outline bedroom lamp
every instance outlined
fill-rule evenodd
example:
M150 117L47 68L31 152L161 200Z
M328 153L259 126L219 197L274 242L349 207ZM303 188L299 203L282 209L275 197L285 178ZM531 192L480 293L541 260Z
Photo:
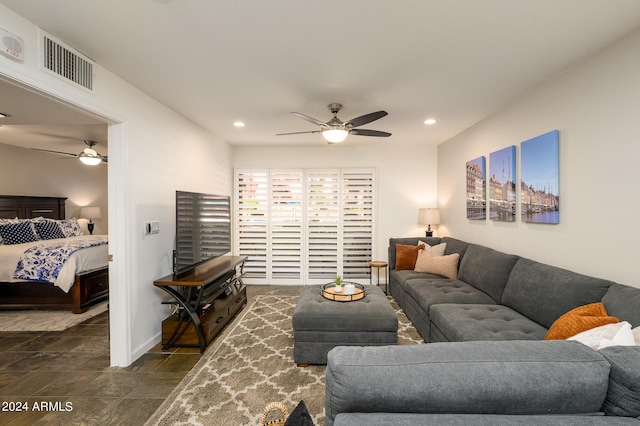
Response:
M100 207L91 206L81 207L81 217L90 219L87 226L91 236L94 229L94 225L92 219L101 219L101 214Z
M431 225L438 225L440 222L440 214L438 209L423 208L419 209L418 222L419 225L428 225L428 229L426 231L426 237L433 237L433 232L431 229Z

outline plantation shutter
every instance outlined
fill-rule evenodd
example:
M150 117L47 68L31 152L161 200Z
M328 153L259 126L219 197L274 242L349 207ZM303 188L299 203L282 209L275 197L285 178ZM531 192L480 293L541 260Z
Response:
M373 258L373 219L374 215L373 202L373 174L368 172L350 171L343 172L342 186L343 200L342 204L343 244L343 277L348 280L369 277L370 271L368 264Z
M235 179L235 197L236 201L234 227L236 236L235 241L235 249L239 255L246 255L249 259L244 263L245 278L266 282L267 274L267 262L269 211L268 171L237 171Z
M309 170L307 176L307 243L308 279L313 280L317 279L319 283L329 281L337 276L339 264L339 248L338 239L340 232L340 171L319 171Z
M373 258L375 211L375 171L371 169L342 170L338 169L278 170L240 170L235 171L236 206L235 227L236 252L249 258L245 266L245 282L257 284L299 284L326 283L339 275L356 282L368 283L370 271L368 264Z
M302 233L303 219L302 205L303 201L302 186L302 171L273 171L271 175L270 220L270 238L271 254L270 258L271 278L276 279L301 279L303 235Z

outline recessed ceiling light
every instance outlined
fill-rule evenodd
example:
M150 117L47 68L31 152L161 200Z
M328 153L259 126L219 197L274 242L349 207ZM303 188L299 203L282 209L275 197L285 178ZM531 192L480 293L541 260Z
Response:
M436 123L437 121L435 119L431 118L424 120L424 124L428 125L432 125Z
M234 126L237 127L244 127L245 125L245 123L240 121L236 121L235 123L234 121Z

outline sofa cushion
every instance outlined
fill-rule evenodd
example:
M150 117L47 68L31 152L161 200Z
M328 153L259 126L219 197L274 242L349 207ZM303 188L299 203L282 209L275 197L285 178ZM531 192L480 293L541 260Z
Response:
M433 343L421 345L374 347L338 347L330 350L326 372L326 396L325 403L327 424L331 424L338 413L349 412L457 413L516 414L560 414L593 413L599 411L607 393L609 364L601 355L580 343L563 341L512 341L508 342L479 342Z
M440 241L447 244L444 255L447 255L457 253L460 255L460 260L465 256L466 251L470 245L470 243L464 241L449 237L443 237Z
M503 294L501 303L512 308L547 328L563 314L577 307L601 301L608 289L613 283L607 280L592 277L533 261L522 257L513 268Z
M640 416L640 346L616 346L601 349L599 353L608 361L611 366L611 370L609 376L609 385L604 403L602 409L607 415L638 417Z
M517 312L503 305L469 304L439 304L432 306L429 312L431 321L431 332L430 341L449 341L453 342L472 341L537 340L542 340L546 334L547 329Z
M518 256L499 252L490 248L473 244L468 247L460 264L460 268L458 272L458 278L470 284L488 294L497 302L501 301L502 294L512 269L519 258Z
M419 250L425 248L424 244L420 244L416 246L406 245L400 244L396 244L396 259L395 270L414 270Z
M414 270L418 272L425 272L440 275L450 279L456 279L457 275L458 263L460 255L456 253L444 256L436 256L424 250L418 250L418 256Z
M462 281L453 279L413 279L405 282L405 290L410 297L414 299L421 308L429 315L431 307L438 304L495 304L496 302L486 294L480 291L474 287Z
M571 426L638 426L638 420L626 417L615 417L589 414L571 415L512 415L490 414L431 414L409 413L342 413L337 415L333 426L361 426L382 425L405 426L459 426L463 425L484 426L548 426L552 425Z
M602 301L609 315L615 316L621 321L627 321L634 327L640 326L640 297L640 288L632 287L625 285L615 283L609 287L606 293L602 299Z
M599 302L577 307L560 316L551 326L545 336L545 340L563 340L585 331L607 324L613 324L619 322L617 318L608 316L603 304Z
M393 270L389 272L391 279L397 282L403 289L407 280L423 278L427 279L438 279L442 278L440 275L421 272L418 272L414 270L401 270L397 271Z

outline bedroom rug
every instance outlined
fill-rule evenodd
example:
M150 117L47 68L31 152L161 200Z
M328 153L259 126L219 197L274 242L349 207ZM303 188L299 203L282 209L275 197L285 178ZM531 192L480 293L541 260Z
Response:
M106 301L91 307L87 312L79 314L75 314L70 311L46 311L32 310L14 311L10 310L4 311L0 311L0 331L62 331L104 312L108 309L108 302Z
M208 348L198 362L148 421L145 425L235 425L257 425L264 409L271 402L280 402L286 405L290 412L303 400L316 425L324 425L325 366L297 367L293 361L293 335L291 320L298 296L259 295ZM396 310L399 320L399 344L418 344L424 341L393 299L391 304Z

